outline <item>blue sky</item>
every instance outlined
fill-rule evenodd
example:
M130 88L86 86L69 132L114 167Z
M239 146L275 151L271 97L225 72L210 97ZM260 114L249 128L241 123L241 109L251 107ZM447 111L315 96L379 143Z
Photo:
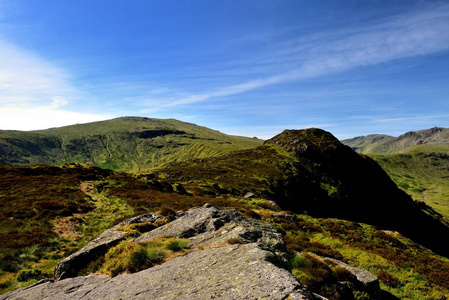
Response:
M123 116L142 116L158 118L174 118L219 130L231 134L269 138L285 129L319 127L331 132L339 138L346 138L374 133L397 135L412 130L429 128L434 126L449 127L449 3L445 1L374 1L226 0L221 1L205 0L144 0L117 1L113 0L0 0L0 129L32 130L100 120Z

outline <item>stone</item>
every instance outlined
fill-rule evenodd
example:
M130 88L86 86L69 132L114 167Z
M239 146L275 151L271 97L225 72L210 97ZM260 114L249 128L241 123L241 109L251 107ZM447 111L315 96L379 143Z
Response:
M306 287L300 284L292 274L277 265L284 261L287 254L282 236L273 225L263 221L244 217L232 209L219 209L207 203L202 207L176 214L177 219L145 234L134 240L141 242L163 235L170 235L178 237L189 238L191 243L191 252L168 261L160 265L132 274L124 274L111 278L104 275L93 275L63 279L52 282L46 281L0 296L0 300L25 299L68 299L72 300L85 299L227 299L323 299L308 291ZM123 233L117 228L132 223L161 217L155 214L151 214L127 220L106 231L90 243L107 243L122 238ZM68 260L74 263L78 253ZM83 251L84 255L88 255L89 251ZM88 249L95 248L91 245Z
M356 267L351 266L345 263L335 259L328 258L323 259L327 262L330 262L339 266L347 270L357 278L358 284L357 288L362 290L366 292L370 295L370 299L376 300L377 299L381 299L382 291L381 291L378 278L368 271L364 269Z
M281 209L280 208L280 207L277 203L276 201L272 200L268 200L268 203L274 207Z
M273 216L271 217L282 219L289 221L294 221L298 218L295 217L297 216L293 214L279 213L275 213L271 215Z
M254 198L255 196L255 194L251 192L247 192L244 196L245 200L246 199Z
M143 242L159 236L171 236L181 238L189 238L204 232L209 232L217 230L230 221L243 218L235 209L219 209L206 203L203 207L191 209L181 214L177 214L177 219L169 223L155 229L135 239L138 242Z
M50 299L54 300L67 299L73 300L82 299L86 300L93 299L275 299L287 299L291 295L295 297L290 299L318 299L303 286L299 284L293 275L286 270L278 267L266 260L272 254L265 250L259 248L256 243L231 245L195 251L169 261L161 265L150 268L137 273L120 275L112 278L102 275L93 275L66 279L54 282L48 282L19 290L0 296L0 300L27 299Z

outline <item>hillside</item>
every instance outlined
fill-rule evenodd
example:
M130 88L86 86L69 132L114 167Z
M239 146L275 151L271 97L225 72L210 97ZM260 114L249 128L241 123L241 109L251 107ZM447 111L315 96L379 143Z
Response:
M202 158L220 155L236 150L255 147L262 144L262 140L227 135L204 127L171 119L154 119L135 117L124 117L106 121L75 125L44 130L24 132L18 131L0 131L0 163L10 165L38 164L42 163L59 165L67 162L88 163L96 166L118 170L129 170L146 169L192 158Z
M387 154L409 152L415 145L436 145L445 144L449 146L449 128L434 127L434 128L423 130L411 131L401 135L397 138L387 135L377 134L357 137L350 139L343 140L342 143L349 146L358 152L368 154Z
M447 219L449 220L449 174L449 129L435 128L426 130L412 131L395 138L382 135L375 135L351 139L342 141L360 153L367 154L379 164L399 187L410 195L416 200L424 201Z
M449 247L441 245L439 237L449 235L449 228L441 223L441 216L422 202L417 202L399 189L380 166L368 157L358 155L348 147L342 144L329 133L319 129L309 129L307 130L287 130L265 142L264 146L249 150L233 153L223 157L206 160L200 163L187 162L167 167L163 171L167 181L180 183L191 189L199 186L203 189L210 187L212 193L216 190L222 190L235 195L250 191L261 197L274 200L283 208L298 213L306 213L316 217L331 217L366 223L401 232L408 237L441 254L449 256Z
M256 148L237 151L218 157L187 160L139 174L123 173L71 164L60 167L52 166L0 166L1 220L5 221L1 228L0 267L0 289L6 292L34 283L41 279L51 277L56 264L85 245L98 242L100 233L126 218L150 212L158 212L163 219L142 224L121 225L128 239L79 271L78 276L95 273L115 276L114 283L134 277L119 274L135 272L149 266L134 267L128 264L144 250L131 240L165 225L176 216L185 214L177 211L202 206L206 203L222 208L233 208L246 217L260 219L273 225L282 236L288 254L282 266L313 292L331 299L369 299L368 295L354 288L354 277L323 258L329 257L370 272L378 278L386 299L441 299L449 295L449 247L441 242L449 233L449 228L440 222L438 215L423 203L414 201L394 184L383 170L369 157L359 155L341 143L329 133L318 129L285 131ZM66 289L75 292L87 283L63 280L43 285L37 289L73 282L73 286ZM226 223L221 218L197 227L201 230ZM259 238L260 234L251 229L240 238ZM242 242L238 238L217 247L232 247ZM148 273L157 272L174 263L160 266ZM208 268L223 265L214 260ZM182 270L188 274L194 274L193 269ZM218 237L228 230L218 230ZM154 241L163 246L167 241ZM132 290L132 284L125 282Z

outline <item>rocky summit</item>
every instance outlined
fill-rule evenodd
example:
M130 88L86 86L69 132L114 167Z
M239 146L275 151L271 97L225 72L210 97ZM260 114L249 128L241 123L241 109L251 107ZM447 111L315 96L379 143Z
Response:
M123 225L159 219L159 214L147 214L127 220L106 231L83 248L61 262L56 268L54 281L44 280L25 288L0 296L0 300L25 299L201 299L324 299L320 296L312 293L284 268L288 256L282 236L274 226L263 221L242 216L235 209L220 209L207 204L202 207L176 213L174 220L147 232L135 238L130 238L135 242L143 242L157 238L171 236L190 240L190 251L184 255L176 257L161 264L135 273L124 274L113 277L99 274L93 274L86 276L76 276L78 269L101 256L111 247L125 237L125 232L121 231ZM370 286L368 290L375 299L380 292L377 277L365 275L363 285Z

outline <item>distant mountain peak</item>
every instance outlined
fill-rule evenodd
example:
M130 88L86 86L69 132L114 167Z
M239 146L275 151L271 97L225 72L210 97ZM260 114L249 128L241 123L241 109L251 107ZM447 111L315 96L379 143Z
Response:
M385 135L369 135L343 140L342 142L357 151L363 153L398 153L406 151L412 147L417 145L428 144L436 145L443 144L449 144L449 129L440 127L432 127L434 128L406 132L398 137L393 137Z
M421 138L428 138L432 136L445 130L445 128L439 127L433 127L433 128L422 130L410 131L400 136L399 137L399 138L404 137L417 136Z

